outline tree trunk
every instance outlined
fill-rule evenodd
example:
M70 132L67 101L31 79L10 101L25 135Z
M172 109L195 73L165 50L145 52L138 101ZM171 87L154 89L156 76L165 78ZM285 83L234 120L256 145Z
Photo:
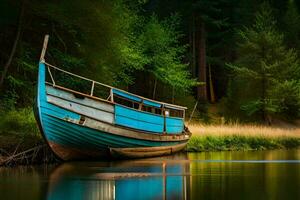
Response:
M172 104L175 104L175 89L173 85L172 88Z
M198 100L208 101L207 100L207 88L206 81L207 83L206 66L206 44L205 25L204 23L200 18L199 23L200 27L198 28L200 29L198 33L198 48L199 46L198 53L198 67L199 65L198 74L198 78L199 82L206 83L203 85L198 86L197 90L197 94Z
M266 123L270 125L270 123L267 115L268 115L266 108L266 102L267 104L266 100L267 96L266 98L267 84L266 86L267 82L267 78L266 75L265 66L263 65L261 66L262 72L262 81L261 79L262 89L261 100L263 101L262 110L262 120ZM262 50L262 58L264 58L264 60L266 56L265 55L265 48L263 45Z
M9 68L11 64L17 48L18 43L20 38L22 25L23 18L24 14L25 6L25 0L23 1L22 2L19 17L18 21L18 25L14 42L8 59L5 65L4 64L4 69L1 76L0 83L0 89L4 88L3 87L4 80L8 71L8 67Z
M210 95L210 99L211 103L215 103L216 102L214 90L212 78L211 71L211 66L210 64L208 65L209 71L209 83Z
M266 109L266 79L265 72L263 72L262 79L262 98L261 98L263 102L262 111L262 118L264 122L269 123L268 120Z
M195 24L195 13L193 12L192 16L191 31L190 29L191 33L191 40L190 44L191 46L192 62L192 77L196 77L196 42L195 31L196 33Z
M155 78L154 83L153 92L152 99L155 99L156 90L157 84L157 78Z

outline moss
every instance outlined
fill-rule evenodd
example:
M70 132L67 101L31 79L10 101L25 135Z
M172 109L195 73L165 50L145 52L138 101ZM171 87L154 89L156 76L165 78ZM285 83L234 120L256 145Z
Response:
M258 136L247 136L231 135L229 136L192 136L187 146L187 151L193 152L206 151L217 151L240 150L255 150L276 149L285 149L296 148L300 147L300 138L288 137L274 137L274 138Z

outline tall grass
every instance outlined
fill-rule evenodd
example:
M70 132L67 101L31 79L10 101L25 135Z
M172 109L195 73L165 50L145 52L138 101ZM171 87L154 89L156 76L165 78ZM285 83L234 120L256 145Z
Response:
M271 149L294 148L300 148L300 128L281 128L264 126L254 125L241 125L237 124L225 125L204 125L194 124L189 126L189 128L193 135L189 142L187 146L187 151L209 151L232 150L254 150Z
M25 108L17 110L13 110L6 112L0 113L0 133L2 134L13 133L22 134L39 135L39 130L38 132L37 124L34 117L33 110L32 108Z
M7 156L7 154L11 154L14 152L20 151L32 148L36 145L43 143L41 135L39 132L36 121L35 121L33 112L32 108L25 108L23 109L13 110L0 113L0 155Z
M239 124L219 125L208 125L192 124L188 126L193 135L198 136L228 136L232 135L247 136L264 137L268 138L281 137L295 137L299 138L300 136L300 127L298 128L290 127L292 128L284 127L286 128L280 127L276 127L257 125L243 125Z

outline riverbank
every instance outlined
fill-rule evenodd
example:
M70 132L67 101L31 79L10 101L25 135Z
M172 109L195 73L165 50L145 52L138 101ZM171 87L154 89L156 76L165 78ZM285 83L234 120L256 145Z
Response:
M0 133L0 166L28 165L37 164L50 163L57 162L56 158L48 147L43 140L41 136L31 134L9 133Z
M25 109L13 110L6 112L0 112L0 166L12 166L20 164L37 164L53 162L54 156L45 144L44 140L39 132L34 116L32 108L23 108Z
M240 150L244 151L249 150L264 150L281 149L285 149L300 148L300 128L287 128L273 127L254 125L242 125L238 124L228 125L199 125L196 124L188 126L193 135L188 144L186 149L191 152L210 151L229 151Z
M259 126L257 125L243 125L239 124L225 125L208 125L190 124L189 128L193 135L187 146L186 151L190 152L213 151L232 151L263 150L300 148L300 128ZM37 128L31 109L26 109L19 111L12 111L1 118L0 127L0 165L11 166L18 164L39 164L44 163L57 162L53 154L46 145Z

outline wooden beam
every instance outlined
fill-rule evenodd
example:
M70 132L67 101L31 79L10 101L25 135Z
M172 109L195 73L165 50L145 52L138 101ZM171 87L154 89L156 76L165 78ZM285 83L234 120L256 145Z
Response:
M45 59L44 59L47 48L49 37L49 35L45 35L43 45L42 52L41 50L40 62L45 62Z

